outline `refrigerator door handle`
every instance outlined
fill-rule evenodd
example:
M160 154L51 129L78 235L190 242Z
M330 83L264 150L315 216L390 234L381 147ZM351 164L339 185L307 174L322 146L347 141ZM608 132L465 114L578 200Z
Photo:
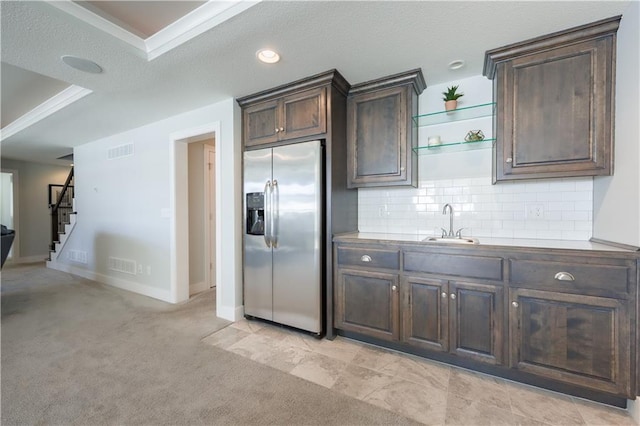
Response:
M271 181L267 180L264 187L264 227L265 227L263 236L265 243L268 248L271 248L271 238L270 240L271 225L270 223L272 214L271 209L271 204L270 195L272 191L271 188Z
M271 193L272 197L270 207L270 217L271 221L270 232L271 236L270 238L273 249L277 247L278 239L278 230L279 208L279 190L278 183L276 179L274 179L271 189Z

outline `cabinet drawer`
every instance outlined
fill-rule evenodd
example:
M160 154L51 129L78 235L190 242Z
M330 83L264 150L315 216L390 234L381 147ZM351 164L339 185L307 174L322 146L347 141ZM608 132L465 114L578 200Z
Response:
M404 270L408 271L473 278L501 281L503 279L502 268L502 258L492 257L468 256L430 253L416 252L404 252Z
M629 276L630 268L623 265L588 264L579 262L561 262L526 260L518 260L510 259L510 285L514 287L541 288L562 292L577 293L609 297L618 297L627 298L629 294Z
M384 250L364 248L353 248L339 247L337 251L338 255L337 263L341 265L362 266L376 268L399 269L399 250Z

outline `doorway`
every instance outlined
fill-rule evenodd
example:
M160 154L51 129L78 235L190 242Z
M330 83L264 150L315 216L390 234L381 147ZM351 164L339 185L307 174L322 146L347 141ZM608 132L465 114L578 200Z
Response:
M8 228L16 231L13 243L8 255L7 260L15 259L19 257L18 249L19 245L18 241L20 234L18 231L18 220L19 216L18 209L18 170L2 169L0 176L0 192L1 196L0 205L0 223Z
M214 176L215 172L215 134L204 134L187 139L188 147L188 221L189 245L189 296L197 294L214 286L215 279L215 180Z

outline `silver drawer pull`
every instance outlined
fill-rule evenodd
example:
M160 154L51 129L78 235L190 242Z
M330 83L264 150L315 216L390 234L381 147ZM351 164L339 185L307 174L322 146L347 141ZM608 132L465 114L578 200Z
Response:
M365 255L361 256L361 261L364 262L371 262L372 260L372 258L368 255Z
M575 278L571 273L565 272L560 272L556 273L554 278L557 280L562 281L573 281L576 279Z

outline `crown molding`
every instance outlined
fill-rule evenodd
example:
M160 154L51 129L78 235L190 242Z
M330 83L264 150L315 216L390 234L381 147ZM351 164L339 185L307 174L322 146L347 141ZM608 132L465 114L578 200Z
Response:
M41 104L9 124L0 130L0 140L4 140L67 106L76 101L92 93L93 91L76 85L72 85Z
M222 2L214 1L209 1L145 40L146 47L147 59L150 61L224 22L229 19L243 12L253 6L261 2L263 0L235 0Z
M143 39L116 24L81 6L71 0L46 1L48 4L128 44L141 51L146 55L146 59L150 61L175 48L261 2L263 0L236 0L220 2L211 0L171 24L147 39Z

